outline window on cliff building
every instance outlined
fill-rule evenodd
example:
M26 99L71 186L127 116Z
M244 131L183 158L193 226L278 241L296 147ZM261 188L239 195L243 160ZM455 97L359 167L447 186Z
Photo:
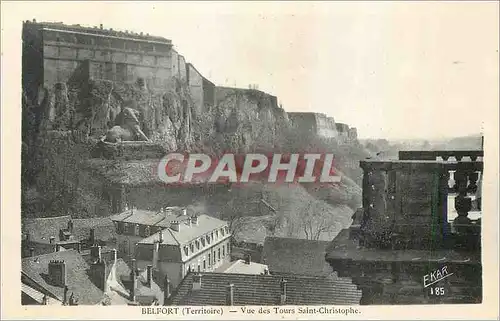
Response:
M208 257L208 264L210 267L212 263L211 262L211 255L209 252Z
M206 270L206 262L207 261L203 260L203 270Z

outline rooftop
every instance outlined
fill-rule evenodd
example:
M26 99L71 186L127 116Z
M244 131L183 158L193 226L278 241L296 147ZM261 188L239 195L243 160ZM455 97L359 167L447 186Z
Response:
M165 227L165 228L170 226L171 221L184 221L188 219L187 208L181 207L166 207L163 213L160 211L154 211L139 209L133 209L127 210L119 214L111 216L111 221L116 221L135 224L140 224L154 226ZM184 210L186 210L186 215L184 215Z
M59 30L75 33L86 33L110 37L121 38L127 38L139 41L146 41L162 43L167 44L172 44L171 40L163 37L154 36L147 34L128 31L113 30L112 28L107 29L96 26L92 27L84 26L78 24L68 25L61 22L36 22L36 19L31 21L26 21L24 25L34 25L39 26L46 29Z
M225 269L225 270L220 272L226 273L249 274L254 275L258 275L263 274L266 269L267 271L267 265L254 262L251 262L248 264L243 260L240 259L235 261L231 262L230 266Z
M262 255L264 264L267 264L271 273L287 273L300 275L319 276L327 276L333 272L331 266L325 261L326 250L330 243L326 241L319 241L300 239L273 237L266 237Z
M94 235L96 239L106 241L116 236L112 221L109 217L80 219L74 219L69 215L64 216L35 218L23 218L22 223L22 233L29 233L29 241L32 242L46 244L50 244L50 237L54 236L56 242L59 242L59 231L68 229L68 221L73 221L73 230L72 235L75 240L81 240L89 238L90 230L94 228Z
M204 214L198 216L198 223L188 226L185 222L181 222L179 231L176 231L169 227L144 239L139 242L139 244L151 244L157 242L160 238L159 234L162 233L162 244L175 245L180 245L188 243L199 237L215 230L215 229L227 226L227 222ZM229 237L229 234L225 235Z
M202 273L201 282L201 288L197 290L192 290L194 273L190 273L186 276L172 296L171 301L172 305L226 305L226 287L229 283L234 285L234 305L278 305L281 301L281 284L282 276L270 275L258 275L223 273L208 273ZM344 279L333 280L321 277L291 276L286 276L287 285L286 300L286 305L317 305L321 304L358 305L362 294L350 280Z
M63 260L66 265L66 281L68 288L68 297L73 293L75 297L81 305L89 305L98 304L103 298L104 293L91 281L87 272L90 267L80 254L74 250L67 250L38 256L34 257L30 257L22 259L22 273L38 285L46 290L62 302L64 295L64 288L52 285L48 280L48 266L50 261L57 260Z

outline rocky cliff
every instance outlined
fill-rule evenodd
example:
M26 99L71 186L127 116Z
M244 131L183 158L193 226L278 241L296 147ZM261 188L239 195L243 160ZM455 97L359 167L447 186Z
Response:
M321 140L295 131L285 111L277 105L274 97L256 90L232 90L227 92L202 113L196 111L187 86L179 81L173 81L167 90L160 92L148 89L139 79L133 84L100 80L96 80L74 86L64 83L42 90L33 102L23 96L23 216L51 216L71 213L78 216L98 215L102 197L96 186L88 186L90 181L79 180L78 175L83 163L91 157L92 149L109 128L113 126L122 108L129 107L140 111L140 120L143 131L152 141L162 146L165 151L203 151L215 154L227 151L240 152L281 150L295 152L306 152L311 145L339 154L339 160L336 164L347 176L340 185L327 190L319 191L303 186L292 187L294 192L282 192L288 188L282 187L269 194L270 204L278 209L274 215L279 218L280 224L271 229L279 235L306 237L294 219L304 211L312 211L319 206L326 208L325 212L336 217L333 228L325 235L330 239L331 235L349 222L352 209L359 205L361 192L356 183L347 177L351 176L358 182L357 161L365 155L355 145L339 147L334 140ZM278 205L304 201L306 194L308 209L299 209L298 205ZM223 213L226 202L213 201L219 213ZM251 217L256 214L246 208L240 211L243 217ZM262 184L257 187L254 196L269 188ZM245 204L243 197L233 202Z

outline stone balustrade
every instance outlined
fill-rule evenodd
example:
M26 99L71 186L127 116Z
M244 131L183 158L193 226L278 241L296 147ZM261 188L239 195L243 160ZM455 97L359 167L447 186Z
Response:
M478 191L478 179L483 169L483 163L479 161L465 161L461 162L428 160L399 160L393 161L369 160L360 162L360 166L364 170L363 189L363 207L359 227L360 240L364 246L399 249L430 249L456 247L474 249L480 246L480 219L475 221L467 217L472 208L472 200L471 195ZM452 192L457 193L455 198L454 207L458 215L450 225L448 221L448 195ZM454 177L454 185L450 187L450 172Z

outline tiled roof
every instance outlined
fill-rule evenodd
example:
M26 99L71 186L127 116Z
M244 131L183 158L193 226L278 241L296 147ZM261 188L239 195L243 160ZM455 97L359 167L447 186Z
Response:
M51 260L64 260L66 264L66 281L68 288L68 299L72 292L81 305L90 305L99 303L103 297L103 293L89 278L87 271L90 267L87 263L77 251L71 250L67 250L34 257L30 257L22 259L22 271L26 276L51 293L62 302L64 295L64 288L52 285L48 283L48 265Z
M169 227L171 221L184 221L188 219L190 214L188 211L186 216L183 215L184 208L180 207L167 207L164 213L154 211L139 209L128 210L121 213L112 216L111 220L115 221L119 221L129 223L163 227Z
M271 273L287 273L300 275L321 276L326 276L332 273L332 267L325 261L326 250L330 243L326 241L319 241L300 239L272 237L267 237L265 240L261 262L267 264Z
M185 223L180 223L180 230L176 231L170 228L166 228L166 229L142 240L138 243L153 243L159 240L159 233L162 233L163 240L163 244L177 245L189 243L197 238L217 229L227 226L227 222L204 214L198 216L198 224L189 226ZM228 237L226 233L224 237ZM221 240L222 236L218 239ZM216 243L219 240L215 240Z
M22 229L23 233L29 233L30 241L35 242L49 244L51 236L55 237L55 241L59 240L59 233L61 229L67 229L68 223L71 219L71 216L67 215L67 216L52 217L27 219L23 219Z
M200 290L192 290L194 273L189 273L181 283L171 298L172 305L226 305L226 286L230 283L234 285L234 305L279 305L281 297L281 276L269 275L253 275L218 273L202 273ZM317 305L321 304L358 305L361 297L361 291L357 290L356 286L346 279L333 280L322 277L290 276L286 276L287 286L286 305Z
M246 264L244 260L238 260L231 262L231 265L222 272L227 273L249 274L251 274L260 275L258 274L263 274L267 267L266 265L254 262L250 262L250 264Z
M88 239L90 235L90 229L94 229L94 234L96 239L106 241L116 236L115 230L113 223L109 217L78 219L74 219L69 215L65 215L67 216L35 218L27 218L22 220L22 233L29 233L30 242L49 244L50 242L50 236L54 236L57 243L59 240L59 231L67 229L69 221L73 220L73 230L72 235L74 240L81 240Z

